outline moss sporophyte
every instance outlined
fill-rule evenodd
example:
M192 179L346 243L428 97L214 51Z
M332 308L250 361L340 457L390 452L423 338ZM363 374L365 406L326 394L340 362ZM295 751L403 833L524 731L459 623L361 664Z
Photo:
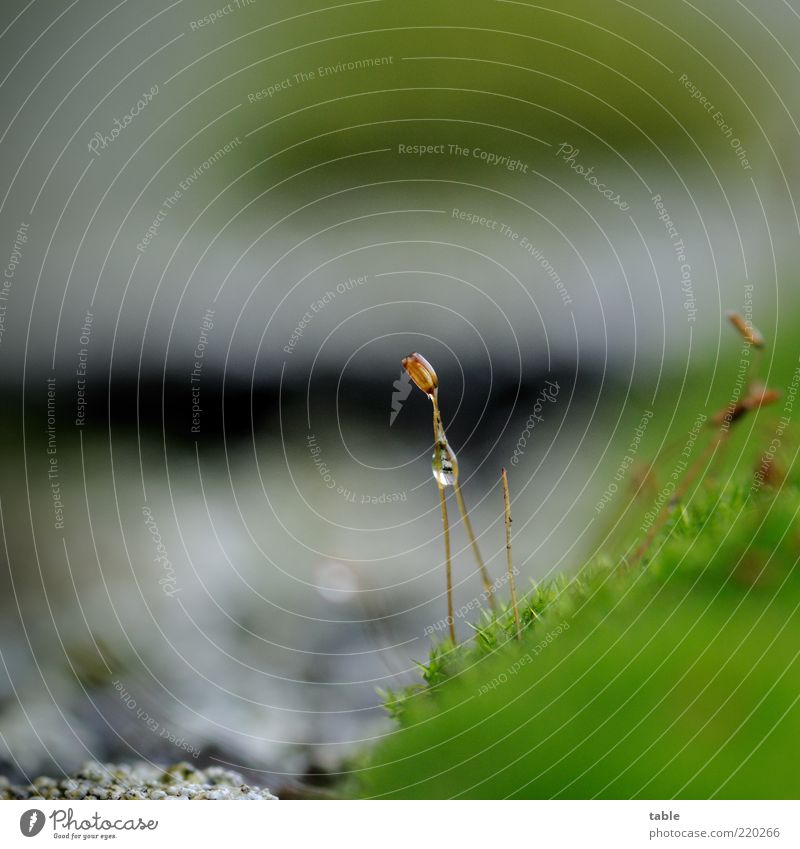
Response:
M661 506L646 534L626 565L634 565L642 560L662 527L666 524L673 506L683 498L693 483L703 472L707 472L715 462L719 462L733 425L742 419L746 414L776 403L782 395L779 390L768 388L758 380L757 373L760 356L765 346L765 338L750 322L734 311L727 311L726 317L741 336L747 349L753 347L758 355L752 366L745 393L740 398L738 393L732 401L708 418L712 428L706 447L693 465L688 468L679 484L674 488L671 498ZM744 358L745 368L751 364Z
M706 444L694 463L682 462L681 476L670 492L671 497L656 506L642 530L644 536L633 547L633 554L622 558L623 567L632 567L643 560L657 535L669 519L674 505L681 501L695 482L719 461L729 437L732 426L748 414L775 403L781 398L781 392L767 387L757 377L760 356L766 346L764 336L747 320L733 310L725 315L743 340L747 349L755 349L755 361L744 360L749 366L749 373L744 392L738 392L728 405L712 414L698 416L696 436L700 436L704 425L710 425ZM448 443L439 405L439 379L431 363L418 353L411 353L401 362L412 381L432 402L434 443L433 447L432 472L438 488L444 536L449 634L452 642L456 642L453 607L451 542L446 493L448 487L453 487L458 507L478 565L486 596L493 611L497 612L494 589L479 548L459 484L459 467L455 453ZM515 636L519 639L521 630L511 556L511 518L507 474L503 468L501 478L503 493L508 571Z
M432 404L434 444L432 471L439 493L445 550L448 620L451 640L456 643L452 591L452 570L449 523L446 499L446 488L453 486L458 507L477 562L485 592L493 610L496 606L493 591L493 585L481 554L459 483L458 461L447 440L438 401L439 380L433 366L419 353L410 353L401 363L416 386L427 395Z

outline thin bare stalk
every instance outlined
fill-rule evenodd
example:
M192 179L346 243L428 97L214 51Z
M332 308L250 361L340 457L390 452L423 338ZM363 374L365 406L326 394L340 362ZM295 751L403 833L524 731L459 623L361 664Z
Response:
M486 597L492 610L496 610L496 600L494 596L494 588L486 566L483 560L465 503L462 494L460 486L456 478L454 486L457 502L475 557L479 567Z
M452 589L452 568L449 523L444 482L437 476L436 480L440 498L444 537L446 564L446 574L448 617L449 629L451 640L456 643ZM441 476L444 471L446 453L450 462L453 458L449 457L448 447L446 442L438 404L437 392L435 389L430 396L432 402L433 412L434 447L434 465Z
M506 469L503 468L501 474L504 502L504 508L506 539L507 563L511 600L514 618L516 634L516 639L521 642L521 628L517 600L513 566L511 538L511 524L512 520L511 515L509 490Z
M442 452L447 454L451 462L453 482L457 503L471 546L477 562L485 592L491 608L496 610L496 603L493 593L493 585L486 566L481 554L459 483L457 462L449 447L445 436L443 423L438 403L438 392L434 392L430 397L433 405L433 417L434 437Z
M454 614L452 590L452 570L448 514L447 510L444 486L438 485L443 526L446 564L446 576L448 619L450 637L453 643L456 644L456 636L454 622Z

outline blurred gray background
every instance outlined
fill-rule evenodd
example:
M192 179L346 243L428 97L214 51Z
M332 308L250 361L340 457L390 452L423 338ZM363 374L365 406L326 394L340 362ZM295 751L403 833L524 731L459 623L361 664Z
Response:
M483 552L496 577L505 569L499 470L508 465L514 502L515 554L522 584L576 568L595 550L623 495L606 511L596 511L646 410L655 411L636 459L644 461L703 411L725 404L737 362L722 312L739 308L771 338L764 373L779 376L795 361L799 16L797 3L515 2L231 2L31 2L4 5L1 32L0 360L3 381L2 570L0 760L6 773L67 770L88 757L223 762L282 780L335 770L386 726L375 689L411 682L445 611L441 526L430 466L430 409L416 389L392 406L402 355L418 349L440 372L442 408ZM481 587L462 526L453 519L458 604L471 608L457 628L466 637ZM545 381L557 381L560 389L511 462Z

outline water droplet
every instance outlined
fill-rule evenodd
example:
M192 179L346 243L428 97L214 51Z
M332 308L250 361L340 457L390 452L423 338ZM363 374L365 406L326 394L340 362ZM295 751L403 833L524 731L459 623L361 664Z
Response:
M438 484L445 487L454 485L458 474L458 466L455 454L449 446L446 440L439 442L435 448L433 454L432 469L434 478Z

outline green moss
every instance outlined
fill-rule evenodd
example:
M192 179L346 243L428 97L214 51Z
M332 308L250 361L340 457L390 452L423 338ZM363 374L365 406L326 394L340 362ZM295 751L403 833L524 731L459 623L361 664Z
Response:
M380 743L357 770L354 789L359 795L384 797L649 798L798 798L800 777L790 756L800 738L800 578L797 570L800 493L796 480L751 492L751 479L740 474L735 484L703 486L687 505L677 506L642 563L626 568L607 556L586 566L577 576L536 587L523 601L524 640L513 641L513 618L506 609L496 617L484 612L472 640L456 648L447 643L435 646L418 687L386 694L387 706L397 721L397 729Z

